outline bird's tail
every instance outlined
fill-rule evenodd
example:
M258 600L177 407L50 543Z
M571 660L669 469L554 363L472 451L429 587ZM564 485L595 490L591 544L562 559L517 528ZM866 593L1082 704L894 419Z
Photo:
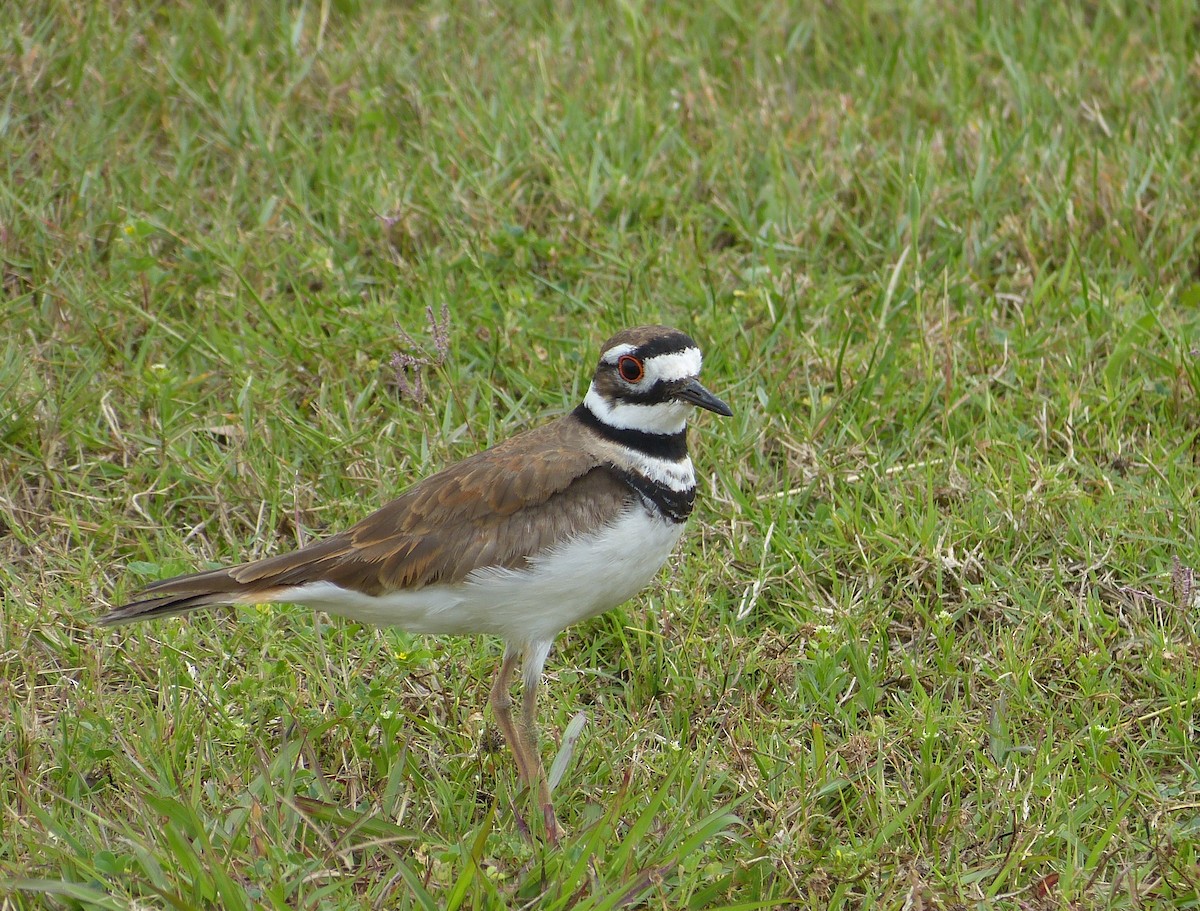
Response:
M323 580L328 566L342 559L350 545L345 535L336 535L298 550L231 567L187 574L153 582L137 594L134 601L110 611L98 620L99 625L112 626L147 619L175 616L201 608L226 605L251 605L283 601L300 586Z
M187 574L154 582L138 593L135 600L112 610L98 619L97 623L102 626L115 626L143 620L181 615L201 608L226 605L265 603L272 601L277 587L248 584L235 577L238 567Z

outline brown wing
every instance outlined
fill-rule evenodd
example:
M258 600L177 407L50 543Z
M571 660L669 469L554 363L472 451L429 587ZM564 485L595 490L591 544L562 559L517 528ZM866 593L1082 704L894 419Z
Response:
M586 431L570 416L516 436L426 479L347 530L302 549L244 565L166 579L149 585L135 602L106 614L100 621L107 624L184 612L200 606L249 601L295 585L325 581L369 595L459 581L479 566L521 567L534 555L571 536L580 527L593 527L615 518L632 496L628 487L587 448Z

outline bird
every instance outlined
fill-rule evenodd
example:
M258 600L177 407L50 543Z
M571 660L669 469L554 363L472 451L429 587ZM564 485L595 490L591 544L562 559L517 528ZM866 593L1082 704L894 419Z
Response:
M574 410L467 457L412 485L390 502L343 531L293 551L238 565L181 575L150 583L128 603L107 612L96 621L104 627L184 614L200 608L292 603L364 623L398 627L416 635L486 634L502 638L505 648L487 701L511 750L521 783L537 796L548 842L558 843L559 829L538 747L537 702L541 677L555 638L566 628L622 604L651 582L677 545L695 501L697 482L687 445L687 419L694 406L727 417L733 410L700 382L702 351L688 334L659 324L623 329L604 343L586 395ZM512 718L511 682L519 660L523 685L519 724Z

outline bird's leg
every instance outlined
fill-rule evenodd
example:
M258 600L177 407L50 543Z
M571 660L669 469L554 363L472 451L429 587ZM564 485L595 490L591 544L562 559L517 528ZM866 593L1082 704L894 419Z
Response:
M543 815L548 840L553 844L557 844L559 832L548 782L540 754L537 715L538 682L536 678L531 684L527 683L523 690L522 696L520 737L524 740L524 747L532 758L532 770L533 778L530 782L531 788L536 780L538 801Z
M541 759L539 745L539 733L537 721L537 702L541 675L551 646L550 642L530 644L525 653L522 670L523 684L520 733L525 742L525 748L531 760L531 789L536 784L538 801L543 815L547 837L551 844L558 844L559 830L552 802L550 788Z
M523 648L506 645L506 650L489 698L496 720L512 750L522 782L532 791L536 789L538 802L544 821L547 840L557 845L559 830L538 746L537 709L537 693L541 674L552 643L531 643ZM514 723L511 712L512 702L509 691L512 674L518 657L523 654L523 688L520 726Z
M520 654L520 650L506 645L504 656L489 697L489 701L498 724L513 753L521 780L527 784L531 784L529 758L524 749L524 744L513 721L511 711L512 700L509 691L512 674Z

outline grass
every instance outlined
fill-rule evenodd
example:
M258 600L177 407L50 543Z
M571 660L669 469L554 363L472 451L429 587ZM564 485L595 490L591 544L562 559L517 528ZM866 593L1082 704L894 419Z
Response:
M0 326L0 908L447 908L466 907L1193 908L1200 902L1198 500L1200 100L1194 3L953 3L477 5L330 0L317 4L76 4L19 0L0 5ZM90 622L149 578L278 552L350 523L421 475L568 408L581 397L599 343L618 327L655 321L684 327L706 347L705 382L736 408L732 420L698 419L692 438L704 494L681 552L652 591L564 635L548 667L544 755L580 711L588 721L556 796L570 838L557 851L528 836L514 768L484 707L499 645L482 639L426 639L329 620L302 610L226 612L108 632ZM426 307L450 311L448 359L425 372L426 402L400 395L391 363L407 332L431 356Z

